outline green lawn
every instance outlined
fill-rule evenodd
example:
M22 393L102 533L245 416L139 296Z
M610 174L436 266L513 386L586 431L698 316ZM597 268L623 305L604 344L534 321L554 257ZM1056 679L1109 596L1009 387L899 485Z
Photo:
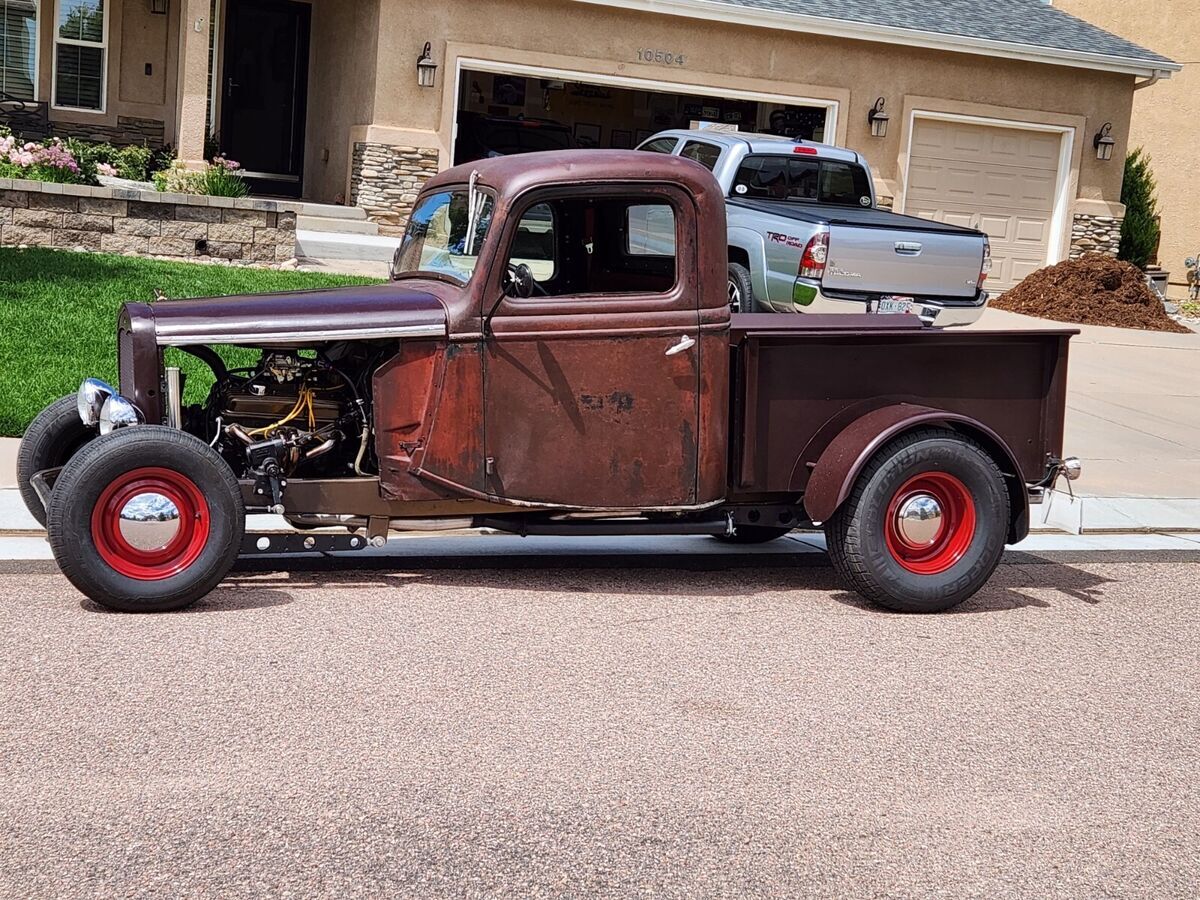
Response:
M187 263L172 263L131 257L37 249L0 249L0 436L19 436L34 416L51 401L76 390L83 377L94 376L116 383L115 321L122 302L153 300L155 288L174 298L253 293L370 283L372 279ZM168 364L179 365L190 375L187 393L188 402L200 399L212 382L206 366L186 354L168 350ZM257 355L235 350L229 359L245 365Z

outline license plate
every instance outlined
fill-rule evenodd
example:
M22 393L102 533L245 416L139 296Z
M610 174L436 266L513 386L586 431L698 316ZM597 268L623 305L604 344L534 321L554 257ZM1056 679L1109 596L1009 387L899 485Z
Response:
M904 314L913 312L914 301L912 297L886 296L880 299L877 306L876 312L882 314Z

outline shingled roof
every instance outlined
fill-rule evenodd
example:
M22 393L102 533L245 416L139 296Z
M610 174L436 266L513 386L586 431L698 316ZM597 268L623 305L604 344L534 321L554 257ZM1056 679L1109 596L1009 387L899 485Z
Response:
M590 2L663 13L727 20L873 40L996 55L1032 56L1046 62L1143 74L1176 72L1181 66L1167 58L1070 15L1040 0L583 0Z

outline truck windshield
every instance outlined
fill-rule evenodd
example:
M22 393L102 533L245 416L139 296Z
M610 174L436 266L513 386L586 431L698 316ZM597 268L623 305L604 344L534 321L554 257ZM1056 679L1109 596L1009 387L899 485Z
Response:
M470 191L464 187L430 194L421 199L413 211L404 236L395 256L392 269L393 277L416 272L431 272L449 276L464 283L470 280L478 261L478 255L488 232L494 207L494 197L482 190L475 190L475 210L470 209Z
M735 177L732 189L733 196L760 199L769 199L851 206L871 206L871 192L869 178L865 170L860 166L839 161L807 159L775 155L751 155L744 160Z

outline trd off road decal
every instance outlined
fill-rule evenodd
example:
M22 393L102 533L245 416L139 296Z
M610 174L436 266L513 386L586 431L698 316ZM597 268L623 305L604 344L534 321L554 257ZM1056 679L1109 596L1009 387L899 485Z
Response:
M773 242L795 248L802 248L804 245L801 238L768 230L767 235L768 239Z

